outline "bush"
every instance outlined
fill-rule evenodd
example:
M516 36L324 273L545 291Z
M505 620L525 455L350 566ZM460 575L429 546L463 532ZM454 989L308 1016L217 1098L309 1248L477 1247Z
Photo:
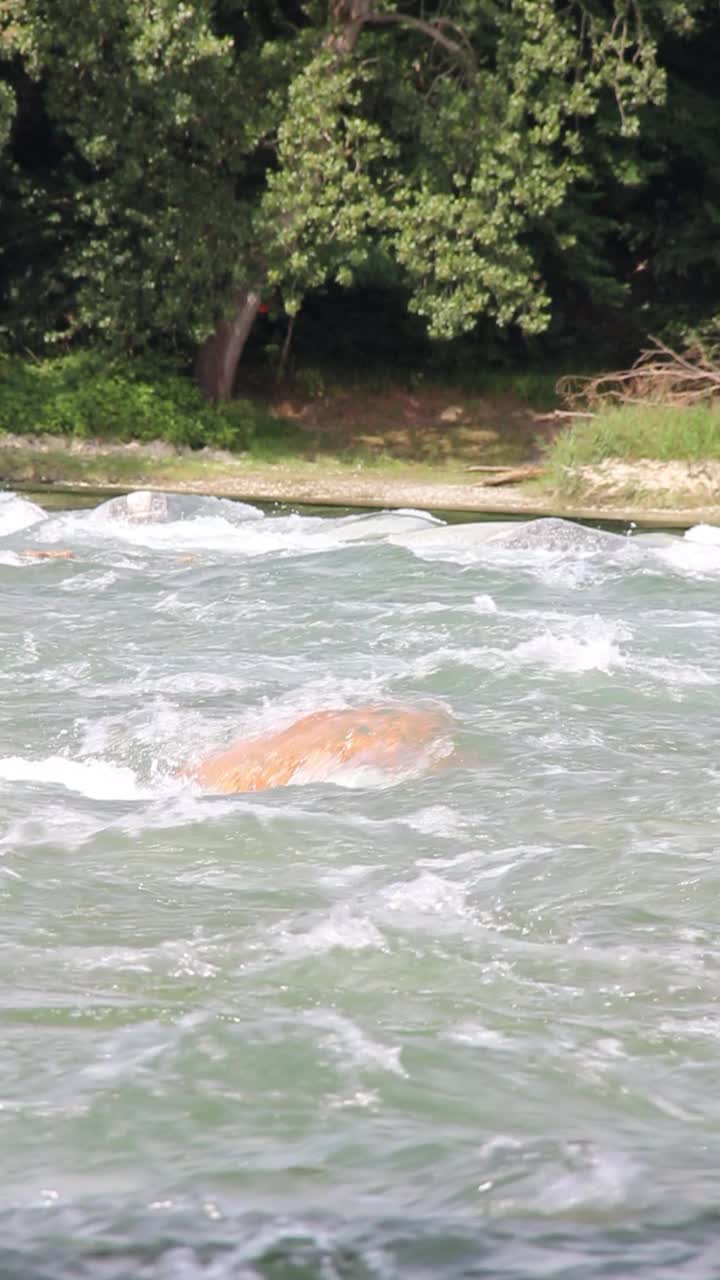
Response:
M257 433L274 433L283 425L267 412L242 399L216 408L207 403L192 382L169 361L147 358L115 362L89 351L50 359L38 360L0 354L0 432L48 434L79 438L95 437L123 441L159 440L195 449L207 446L236 451L248 450Z

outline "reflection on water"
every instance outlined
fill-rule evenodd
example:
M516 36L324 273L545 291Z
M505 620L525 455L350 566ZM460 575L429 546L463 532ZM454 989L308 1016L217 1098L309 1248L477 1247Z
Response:
M452 524L418 511L323 517L201 497L47 512L26 498L0 493L0 896L2 900L0 1086L2 1152L0 1275L25 1280L270 1277L659 1276L715 1277L720 1269L715 1187L720 1147L716 1060L720 1026L716 937L718 776L713 750L720 671L720 538L714 529L628 538L560 522ZM310 712L374 704L410 706L451 716L463 758L451 769L392 778L357 773L244 795L210 795L177 774L187 758L282 728ZM72 559L30 559L25 549L72 551Z

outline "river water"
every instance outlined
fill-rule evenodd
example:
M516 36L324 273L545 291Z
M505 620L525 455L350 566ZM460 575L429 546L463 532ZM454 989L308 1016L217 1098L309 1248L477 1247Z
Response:
M0 1275L7 1280L412 1280L421 1277L718 1277L720 1133L719 766L715 756L720 680L720 531L700 527L683 536L625 537L555 521L495 526L446 524L420 512L326 518L263 512L224 500L171 497L167 509L47 512L6 493L0 496L0 1026ZM398 779L349 770L311 784L236 796L203 794L176 773L188 759L317 709L370 703L442 708L453 717L462 761L444 772L408 771ZM71 550L75 558L31 559L25 550Z

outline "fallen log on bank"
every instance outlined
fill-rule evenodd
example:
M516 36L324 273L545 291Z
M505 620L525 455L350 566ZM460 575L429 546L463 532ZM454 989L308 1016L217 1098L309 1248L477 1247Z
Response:
M469 472L480 472L489 473L481 481L484 487L494 487L521 482L543 476L546 472L546 467L526 465L512 468L500 467L471 466L465 469Z

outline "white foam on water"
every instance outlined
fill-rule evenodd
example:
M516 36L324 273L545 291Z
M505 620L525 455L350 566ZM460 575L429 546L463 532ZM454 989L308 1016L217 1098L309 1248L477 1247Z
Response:
M676 1039L681 1042L696 1039L709 1040L715 1044L720 1044L720 1016L713 1014L704 1014L698 1017L666 1017L661 1020L658 1027L659 1031Z
M672 546L655 549L653 553L658 560L675 571L689 577L717 577L720 573L720 542L704 536L691 539L677 539ZM704 527L696 526L696 531Z
M488 647L465 647L439 646L431 652L422 654L404 663L403 668L404 674L415 679L425 679L445 670L465 666L485 671L501 669L507 661L507 654L499 650L496 651Z
M692 527L684 532L684 540L696 544L716 546L720 547L720 526L706 524L704 523Z
M381 896L386 908L393 912L414 915L418 914L451 915L465 917L469 914L466 904L467 888L453 881L445 879L429 871L420 873L414 880L392 885L382 891Z
M76 848L92 838L107 826L105 818L78 812L77 808L69 807L64 797L61 803L44 803L41 813L12 822L0 838L0 856L49 844L70 849Z
M581 588L607 575L643 566L657 549L653 547L646 551L633 539L552 517L523 521L485 522L412 532L389 540L424 560L450 562L466 570L481 565L504 571L519 569L538 577L549 587Z
M146 798L156 793L139 783L133 770L129 767L113 765L101 760L87 761L82 763L55 755L41 760L31 760L16 756L0 758L0 779L9 782L21 782L64 787L94 800L132 800Z
M34 565L40 562L34 560L30 561L20 556L16 553L11 551L0 551L0 566L16 568L28 567L29 563Z
M448 839L454 839L461 835L464 829L464 824L458 816L449 806L441 805L427 807L410 816L400 819L403 824L420 833Z
M472 607L473 611L479 613L497 613L498 607L492 596L486 594L482 594L473 597Z
M427 616L456 611L457 606L451 606L438 601L428 601L416 604L408 604L404 602L396 602L388 609L383 610L378 616L381 620L397 618L399 612L403 618L414 616Z
M183 598L181 593L177 591L170 591L159 599L151 608L152 612L163 613L185 617L189 620L198 621L209 618L218 611L221 601L213 600L205 604L200 605L195 601Z
M82 950L72 949L68 965L82 972L109 970L117 972L152 973L153 967L150 961L152 950L126 946L101 947L85 946Z
M369 1036L349 1018L329 1011L309 1011L303 1017L303 1022L324 1032L324 1043L338 1055L345 1065L355 1068L386 1071L406 1078L407 1073L401 1064L401 1048L380 1043Z
M509 652L508 657L511 662L523 666L536 664L553 670L574 674L596 670L607 672L614 668L623 667L627 660L620 647L621 641L629 638L629 631L621 623L608 622L596 617L575 625L572 631L559 632L550 629L526 641L522 642Z
M40 533L40 540L47 543L119 543L131 548L157 552L176 551L243 552L250 555L259 554L268 549L282 548L289 536L263 537L261 529L265 522L264 512L247 504L222 499L137 491L124 497L112 499L93 509L68 511L46 521ZM293 517L283 520L286 526Z
M368 918L353 916L342 907L306 931L299 932L282 929L273 931L276 944L280 950L293 956L322 955L337 949L355 952L369 949L387 951L385 939L377 927Z
M455 1043L474 1048L491 1049L500 1049L512 1047L512 1040L504 1034L477 1021L459 1023L447 1032L447 1038Z
M246 504L211 498L191 498L139 491L125 497L111 500L90 511L70 512L47 522L42 534L43 542L73 542L96 539L123 543L134 548L160 552L204 551L248 557L316 553L340 548L348 543L383 541L399 530L413 530L439 523L436 518L426 513L412 511L392 511L332 519L295 514L265 518L263 511Z
M62 591L82 593L89 592L101 592L106 590L117 582L117 573L111 569L104 572L92 572L82 573L76 576L67 578L58 585Z
M103 515L73 512L48 522L42 531L42 541L55 543L60 542L76 546L79 542L98 541L120 543L138 549L163 553L204 552L255 556L293 548L300 540L292 529L264 531L264 521L249 520L235 524L220 516L199 516L185 520L143 524L115 520Z
M654 656L646 662L635 661L632 666L646 678L666 684L672 687L710 687L714 686L719 682L716 676L702 668L692 664L683 664L675 660Z
M244 676L237 674L220 673L211 671L195 670L197 671L181 671L160 677L148 683L147 690L177 695L192 694L238 696L255 688L255 682L251 672Z
M441 646L405 663L406 674L422 680L444 670L465 666L485 672L531 667L570 674L577 674L595 670L607 672L615 668L624 668L628 663L628 657L621 647L622 641L629 638L630 632L623 624L594 617L574 619L545 628L538 634L511 647L500 648L488 646L466 647Z
M11 492L0 492L0 537L4 537L39 523L46 519L46 512L36 504Z
M633 1185L642 1174L636 1162L620 1152L596 1151L577 1160L576 1167L554 1174L549 1172L544 1176L542 1186L532 1197L528 1206L533 1211L545 1216L581 1211L614 1209L627 1203L632 1196Z

